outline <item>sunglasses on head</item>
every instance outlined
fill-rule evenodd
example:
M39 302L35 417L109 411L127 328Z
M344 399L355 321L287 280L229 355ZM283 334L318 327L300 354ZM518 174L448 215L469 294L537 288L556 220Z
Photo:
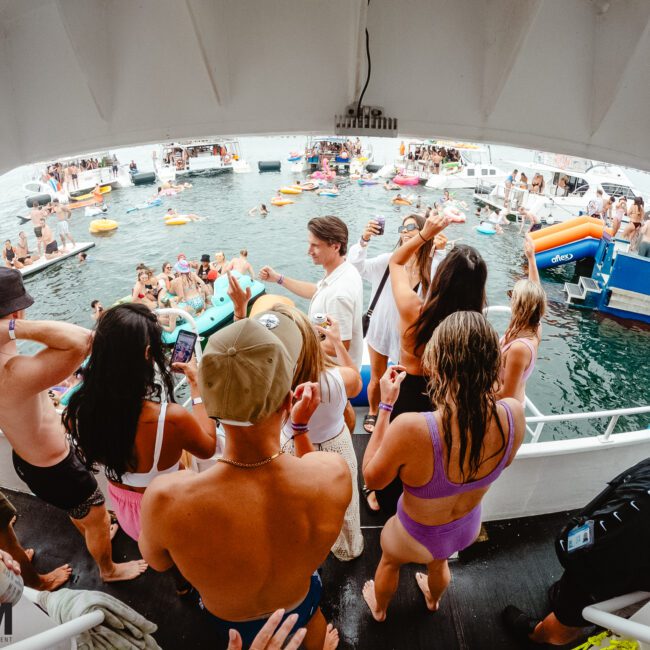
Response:
M400 234L406 232L411 232L415 230L419 230L419 227L415 224L411 223L407 225L402 225L398 227L398 233Z

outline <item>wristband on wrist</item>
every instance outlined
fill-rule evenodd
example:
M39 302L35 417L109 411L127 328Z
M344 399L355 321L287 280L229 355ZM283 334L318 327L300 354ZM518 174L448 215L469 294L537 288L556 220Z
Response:
M284 275L280 275L280 276L277 281L277 284L282 285L283 285L284 281Z
M15 330L15 326L16 322L14 318L9 320L8 329L8 334L10 339L12 340L16 340Z
M367 239L363 237L363 234L360 239L360 242L361 246L367 245L369 243L370 239L370 238Z
M192 398L192 404L195 406L199 404L202 404L203 402L202 398L200 396L198 397Z
M418 234L422 240L426 243L428 243L430 240L423 237L423 236L419 230L418 233Z
M383 402L379 402L379 409L389 412L389 413L393 411L394 408L393 405L387 404Z
M309 428L308 424L299 424L291 422L290 425L293 431L298 432L305 432L309 430Z

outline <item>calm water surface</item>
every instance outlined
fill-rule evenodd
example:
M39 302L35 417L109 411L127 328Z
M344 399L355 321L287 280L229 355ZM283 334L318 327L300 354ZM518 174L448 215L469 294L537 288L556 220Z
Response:
M106 306L131 291L135 278L135 266L143 261L159 272L163 261L174 261L181 251L193 260L222 249L230 259L244 246L255 270L267 263L286 275L316 281L322 272L307 256L306 223L314 216L335 214L347 221L352 242L359 237L367 220L380 213L387 217L386 235L372 240L370 254L391 250L397 239L397 228L408 208L395 209L388 200L394 195L379 186L359 187L356 183L342 182L339 198L320 197L308 191L295 198L295 204L272 209L267 218L247 215L250 208L264 201L268 206L276 189L301 177L287 172L258 174L257 159L285 159L290 151L299 147L295 138L258 139L253 151L243 150L251 165L252 173L190 178L194 188L166 199L161 207L126 214L126 209L147 200L156 190L153 185L114 191L108 196L109 218L119 221L118 231L101 237L88 234L89 219L75 211L70 229L77 241L93 241L97 245L89 251L89 262L82 265L73 258L25 280L37 303L29 310L29 317L66 320L91 328L90 301L97 298ZM549 298L549 310L543 326L543 339L535 372L528 383L528 394L542 412L550 414L643 405L648 403L650 380L650 327L566 307L563 301L563 283L572 280L575 268L571 265L543 273L542 279ZM476 232L471 190L455 194L469 203L467 223L448 227L448 237L475 246L488 262L488 299L490 305L507 305L506 291L522 276L522 238L514 224L504 236L484 236ZM0 178L0 237L16 239L19 229L15 214L27 214L21 188L26 173L17 170ZM603 431L605 423L596 421L545 429L544 439L573 437ZM169 206L181 213L192 212L206 217L203 221L178 227L166 227L162 216ZM417 190L425 203L432 203L438 193L420 186ZM149 168L147 156L136 151L133 155L144 170ZM506 320L495 316L493 323L503 332ZM286 293L276 285L267 285L268 293ZM650 418L634 420L638 427L650 425ZM31 248L36 245L32 230L26 223Z

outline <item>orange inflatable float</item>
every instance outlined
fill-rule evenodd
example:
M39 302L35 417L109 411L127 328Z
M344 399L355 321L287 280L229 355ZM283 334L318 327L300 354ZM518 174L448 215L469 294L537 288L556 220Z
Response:
M535 252L537 253L570 243L588 237L598 239L602 238L603 232L606 228L602 220L592 217L586 216L582 216L557 224L543 228L530 234L535 246ZM611 229L606 230L611 233Z

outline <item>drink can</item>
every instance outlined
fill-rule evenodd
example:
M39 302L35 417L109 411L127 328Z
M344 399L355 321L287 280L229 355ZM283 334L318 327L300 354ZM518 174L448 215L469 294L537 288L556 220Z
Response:
M374 219L377 223L379 227L380 233L379 231L378 235L383 235L385 230L385 217L383 216L375 216Z
M317 312L312 315L310 319L313 325L322 327L323 328L328 328L327 316L323 313ZM319 332L321 340L325 340L325 336Z
M24 586L22 576L18 575L5 566L4 562L0 561L0 603L4 604L9 603L13 605L17 604L21 597L23 592Z

